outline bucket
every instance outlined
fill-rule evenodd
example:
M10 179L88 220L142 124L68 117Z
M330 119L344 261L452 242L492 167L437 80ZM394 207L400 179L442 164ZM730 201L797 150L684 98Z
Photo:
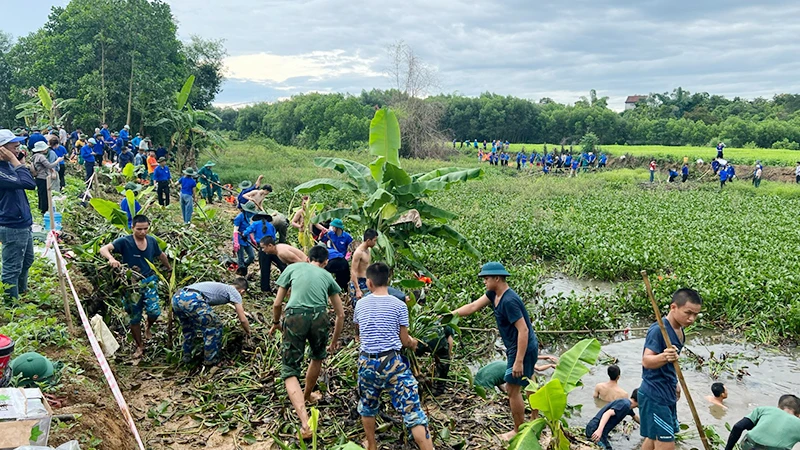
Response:
M60 212L55 212L54 214L55 226L55 230L60 231L62 228L62 217ZM43 227L46 232L49 232L51 226L50 223L50 213L45 213L43 217Z
M10 378L11 372L9 365L14 348L15 345L12 339L4 335L0 335L0 387L6 386Z

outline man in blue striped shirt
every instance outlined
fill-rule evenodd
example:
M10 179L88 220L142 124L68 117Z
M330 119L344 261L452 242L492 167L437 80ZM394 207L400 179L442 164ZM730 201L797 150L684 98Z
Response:
M356 304L354 314L354 322L358 326L361 345L358 366L358 391L360 395L358 411L362 418L367 444L367 450L378 450L375 434L375 417L380 409L380 398L382 391L388 390L393 404L403 416L405 426L410 430L416 442L421 450L432 450L433 446L427 426L428 422L427 417L422 409L418 389L418 383L411 372L408 362L401 354L402 347L408 347L415 351L419 342L408 334L409 318L406 304L388 292L390 269L385 263L379 262L369 266L366 272L367 286L371 294L359 300Z

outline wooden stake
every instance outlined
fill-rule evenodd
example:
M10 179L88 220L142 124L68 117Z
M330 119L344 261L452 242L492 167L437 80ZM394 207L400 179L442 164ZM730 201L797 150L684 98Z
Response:
M69 303L69 300L66 289L61 258L56 255L56 267L58 272L58 276L60 288L63 297L64 307L67 325L70 333L74 333L73 325ZM51 189L51 181L53 180L48 179L47 188L48 201L50 221L50 231L52 234L54 239L58 239L55 235L55 231L54 208Z
M710 446L701 423L695 406L682 372L678 361L672 362L678 379L679 380L693 416L694 421L705 450L711 450ZM662 319L659 308L654 296L651 286L649 278L646 271L642 269L641 274L643 278L647 293L655 313L656 318L660 328L662 335L667 347L671 347L672 344Z

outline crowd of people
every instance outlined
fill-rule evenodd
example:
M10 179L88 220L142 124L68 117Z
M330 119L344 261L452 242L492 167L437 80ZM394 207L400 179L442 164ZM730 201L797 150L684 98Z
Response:
M323 361L338 349L344 322L345 298L351 303L359 340L357 409L363 421L366 449L377 450L375 418L380 411L380 395L386 391L420 449L434 449L426 415L421 403L418 383L402 350L434 354L436 365L435 395L445 391L453 345L453 330L442 326L434 340L421 342L409 334L408 294L391 286L392 270L385 262L373 262L372 251L380 237L376 230L367 229L356 244L342 219L307 224L308 197L291 220L268 207L267 197L273 190L260 176L255 183L241 182L235 201L239 212L233 220L232 240L237 259L237 277L230 283L203 280L180 288L170 301L183 333L183 362L210 365L224 363L221 352L223 325L213 306L231 303L248 340L251 332L242 301L249 289L249 268L258 252L261 292L274 296L271 334L282 331L281 376L298 419L303 440L312 437L307 407L322 397L316 388ZM595 396L609 403L586 424L586 437L610 450L609 432L629 415L639 422L645 450L674 448L678 424L676 405L680 392L674 366L685 343L684 328L692 324L701 311L702 299L696 291L682 287L673 294L669 312L664 321L672 346L667 346L657 323L650 326L643 345L641 385L629 395L618 386L619 368L609 367L609 382L595 387ZM510 441L526 419L523 390L534 378L534 372L555 368L556 356L539 356L539 343L524 301L508 284L512 276L500 262L487 262L478 273L486 290L475 300L452 311L453 316L469 316L489 307L505 348L505 360L483 367L475 377L476 383L503 391L507 396L514 428L500 437ZM36 188L38 178L23 161L22 142L33 143L34 163L47 171L57 171L62 155L51 161L38 158L52 138L16 135L8 130L0 130L0 241L2 245L2 280L10 296L17 297L27 291L27 274L33 260L30 207L24 191ZM136 349L132 357L140 357L160 315L159 282L152 265L158 263L168 272L173 268L150 231L150 220L125 198L120 203L128 215L131 233L104 245L99 251L113 269L125 265L139 274L139 284L122 298ZM750 430L744 443L754 448L790 448L800 440L800 398L784 394L776 408L760 407L736 424L730 434L727 450L739 440L742 430ZM211 200L219 183L210 160L199 172L187 167L179 181L181 188L180 200L184 221L190 224L198 179L203 186L203 196ZM148 172L159 187L159 203L168 205L171 174L162 155ZM307 253L287 243L288 227L313 236L314 244ZM558 167L559 156L544 154L531 160ZM115 149L111 159L131 163L124 144L118 154ZM723 402L726 390L712 385L714 401ZM569 160L570 169L577 159L579 168L594 155L590 153ZM83 146L92 148L92 156L102 159L107 153L95 152L91 137ZM270 269L274 263L280 273L273 288ZM124 191L138 192L142 185L129 182ZM304 374L302 369L307 349L310 361ZM57 146L63 146L59 129ZM605 164L602 153L596 164ZM551 363L536 366L541 359Z

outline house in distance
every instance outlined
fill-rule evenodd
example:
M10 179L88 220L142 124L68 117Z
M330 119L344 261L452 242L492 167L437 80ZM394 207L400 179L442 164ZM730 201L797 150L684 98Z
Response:
M632 96L628 96L625 102L625 110L631 110L635 108L637 103L640 101L646 100L647 96L641 95L634 95Z

